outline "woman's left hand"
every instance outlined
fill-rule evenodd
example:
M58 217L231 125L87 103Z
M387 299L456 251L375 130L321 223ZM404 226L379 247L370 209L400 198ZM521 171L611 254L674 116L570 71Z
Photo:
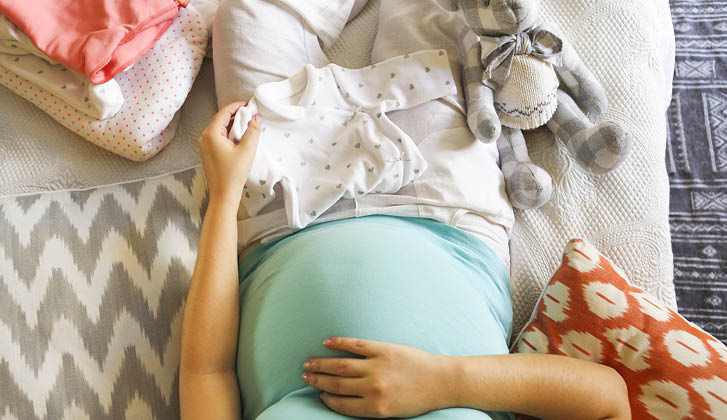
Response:
M324 345L331 350L341 350L365 356L367 359L347 358L319 358L309 359L304 365L303 379L311 386L321 390L321 400L332 410L348 416L381 418L394 417L412 417L431 411L447 407L447 398L448 382L452 377L451 372L447 372L446 357L435 355L407 346L361 339L336 337L325 340Z

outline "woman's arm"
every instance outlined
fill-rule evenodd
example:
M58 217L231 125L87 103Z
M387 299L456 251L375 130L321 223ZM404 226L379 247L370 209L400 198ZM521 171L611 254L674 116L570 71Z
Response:
M241 406L235 368L236 349L238 340L239 312L236 217L243 187L247 179L257 146L259 134L259 119L253 119L241 142L236 145L226 138L228 122L242 104L236 103L224 107L213 119L200 138L200 151L209 192L209 203L202 226L197 258L185 305L182 330L180 373L180 406L182 418L195 419L199 418L232 419L241 417Z
M602 419L623 420L631 418L626 384L620 375L613 369L607 366L564 356L545 354L512 354L508 355L463 357L445 357L443 363L450 372L449 398L454 405L493 411L508 411L526 414L543 419Z
M569 419L588 420L603 419L622 420L631 418L626 385L620 375L612 368L594 363L557 355L525 354L462 357L435 355L407 346L350 338L332 338L325 346L331 349L342 350L365 356L367 359L339 358L312 359L306 362L304 380L322 391L321 399L332 410L351 416L386 417L412 417L433 410L451 407L466 407L489 411L506 411L525 414L543 419Z

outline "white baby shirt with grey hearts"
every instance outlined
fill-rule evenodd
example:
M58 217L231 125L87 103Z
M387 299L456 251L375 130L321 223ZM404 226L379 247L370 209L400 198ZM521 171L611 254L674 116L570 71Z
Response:
M302 229L342 198L352 199L371 193L395 193L404 185L420 177L428 166L412 139L386 116L387 112L412 107L444 96L456 94L456 88L445 50L427 50L393 58L361 69L349 69L333 64L320 68L307 65L298 73L287 80L260 85L245 110L238 111L230 136L239 139L244 131L246 117L258 113L262 120L262 131L256 156L242 198L242 204L250 216L256 216L275 196L274 185L281 183L289 228Z

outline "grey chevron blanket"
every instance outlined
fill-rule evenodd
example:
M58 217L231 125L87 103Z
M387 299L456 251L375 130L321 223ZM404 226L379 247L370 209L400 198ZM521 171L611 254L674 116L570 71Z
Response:
M178 373L180 333L184 299L193 268L203 212L206 205L206 188L201 169L196 168L159 178L77 192L62 192L0 198L0 364L0 419L144 419L148 418L171 419L178 417Z

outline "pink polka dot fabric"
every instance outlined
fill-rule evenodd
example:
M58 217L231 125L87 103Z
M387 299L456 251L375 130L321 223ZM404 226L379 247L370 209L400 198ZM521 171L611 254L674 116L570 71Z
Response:
M116 76L124 97L124 105L114 117L103 120L97 120L72 107L53 94L0 66L0 82L50 115L64 126L89 141L111 152L132 160L141 161L148 159L164 148L173 139L175 124L170 125L175 114L182 106L200 69L207 44L208 32L202 17L190 4L187 8L181 9L170 27L156 42L153 47L134 64L132 68Z

